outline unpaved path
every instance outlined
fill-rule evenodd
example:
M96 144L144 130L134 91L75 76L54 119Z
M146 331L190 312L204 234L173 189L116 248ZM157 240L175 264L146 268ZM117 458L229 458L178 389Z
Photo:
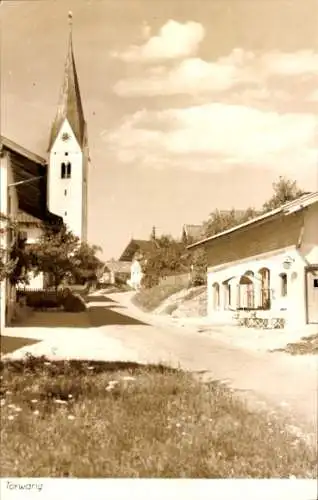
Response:
M141 312L131 304L131 293L105 296L97 294L91 297L88 312L81 318L75 314L73 326L71 316L56 315L57 324L54 324L54 315L47 315L40 313L31 318L27 327L8 329L5 335L34 338L42 341L13 353L9 357L21 357L27 351L34 355L45 355L51 358L67 358L96 359L108 361L130 361L140 363L168 363L196 373L205 378L211 378L223 381L230 387L239 392L253 405L268 407L285 416L295 425L299 427L314 439L317 434L317 357L293 357L283 353L252 352L198 333L189 327L181 328L175 327L162 317ZM45 318L51 323L45 326Z
M141 312L131 304L131 294L114 294L104 298L100 297L98 302L91 302L89 313L91 325L100 329L106 337L118 340L131 351L135 351L140 362L166 362L199 373L204 373L205 377L213 378L224 381L231 387L239 391L249 399L265 405L274 406L294 422L307 429L312 433L316 433L317 425L317 390L318 384L317 357L293 357L283 353L274 353L252 352L200 334L193 330L186 328L180 329L165 323L164 318Z

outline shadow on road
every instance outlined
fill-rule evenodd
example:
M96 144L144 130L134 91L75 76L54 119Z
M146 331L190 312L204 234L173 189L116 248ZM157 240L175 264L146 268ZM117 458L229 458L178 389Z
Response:
M92 327L98 327L108 325L147 325L147 323L141 321L135 318L125 315L113 310L108 307L94 306L89 307L89 313L90 323Z
M90 326L88 315L86 311L84 312L72 313L74 312L66 312L62 310L56 310L52 311L32 311L29 316L25 318L20 322L14 325L16 327L19 329L24 328L89 328Z
M108 297L102 296L95 296L89 295L86 297L86 301L88 302L103 303L116 303L116 301Z
M23 347L33 345L39 342L39 341L32 339L24 338L10 337L1 335L0 338L0 349L2 354L4 355L15 351Z

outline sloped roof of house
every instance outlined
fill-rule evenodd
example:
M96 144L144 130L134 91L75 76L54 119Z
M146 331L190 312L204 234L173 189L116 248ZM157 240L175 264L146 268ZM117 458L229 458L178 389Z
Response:
M23 213L29 216L41 221L51 222L55 224L60 224L63 222L62 218L50 212L47 208L47 176L46 161L41 157L29 151L23 147L10 140L2 136L0 138L0 150L8 152L10 156L10 163L12 170L14 183L17 194L20 214Z
M185 224L183 227L183 230L188 238L190 238L196 241L196 240L200 239L203 235L204 230L202 225Z
M141 252L142 254L146 254L152 251L153 251L153 249L157 247L157 244L155 240L147 240L131 239L131 240L121 255L119 259L119 261L131 262L136 252Z
M194 248L201 245L204 245L212 241L223 237L224 236L237 232L244 228L253 226L263 222L266 222L277 216L286 215L297 212L313 204L318 202L318 191L314 192L305 194L297 199L282 205L279 207L266 213L249 220L243 223L233 227L215 235L202 239L195 243L188 246L189 249Z
M27 213L23 212L19 210L15 219L15 221L21 224L22 225L26 225L35 226L40 225L44 222L42 220Z
M107 261L105 264L104 268L104 272L111 271L109 272L120 273L130 273L131 267L131 262L121 261Z

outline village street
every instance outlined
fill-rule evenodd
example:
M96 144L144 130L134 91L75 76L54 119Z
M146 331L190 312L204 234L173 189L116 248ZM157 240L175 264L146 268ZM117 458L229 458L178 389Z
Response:
M37 318L43 318L53 313L36 313L23 328L8 328L5 334L20 336L42 340L36 344L22 348L11 355L16 358L27 352L37 355L46 355L51 358L74 358L143 363L157 363L168 364L190 370L205 378L220 380L239 392L253 405L275 409L278 413L288 416L293 424L314 435L316 430L317 410L317 380L316 357L294 357L280 353L261 353L248 351L199 333L190 328L179 328L168 324L166 320L140 311L130 304L129 294L117 294L106 296L97 294L90 297L87 312L79 315L70 314L68 322L63 321L63 312L59 324L47 326L42 322L34 323Z

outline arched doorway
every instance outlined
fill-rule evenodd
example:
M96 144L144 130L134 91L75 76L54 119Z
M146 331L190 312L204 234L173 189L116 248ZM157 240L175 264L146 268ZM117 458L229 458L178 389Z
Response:
M270 280L270 271L268 268L264 267L258 271L260 277L261 283L261 308L266 310L271 308L271 301Z
M255 301L254 296L254 275L253 271L246 271L241 277L239 281L239 301L238 301L240 309L253 309Z

